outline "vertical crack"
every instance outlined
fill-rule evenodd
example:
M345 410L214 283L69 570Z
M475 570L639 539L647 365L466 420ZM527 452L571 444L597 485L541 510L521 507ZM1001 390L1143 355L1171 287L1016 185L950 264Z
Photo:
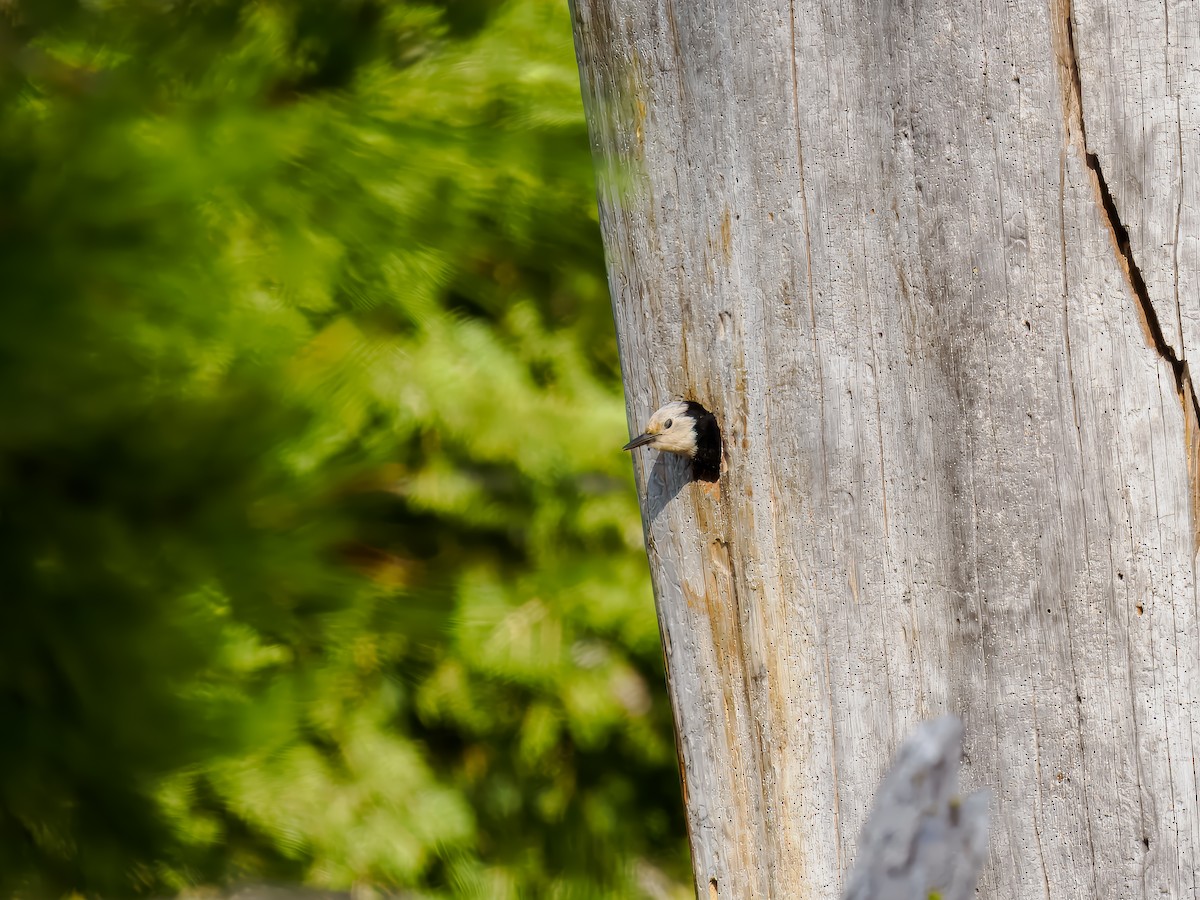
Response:
M1118 260L1136 303L1148 344L1169 367L1184 416L1186 457L1189 479L1189 491L1194 553L1200 549L1200 403L1197 399L1188 362L1167 340L1143 276L1134 256L1128 231L1121 220L1114 198L1105 178L1097 155L1088 149L1082 102L1082 88L1075 46L1071 0L1050 0L1052 41L1060 76L1062 108L1067 141L1076 145L1082 155L1104 214Z

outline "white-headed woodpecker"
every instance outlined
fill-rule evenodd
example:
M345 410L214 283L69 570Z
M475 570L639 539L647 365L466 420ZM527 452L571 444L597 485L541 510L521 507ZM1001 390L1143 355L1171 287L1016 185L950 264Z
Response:
M643 433L624 446L624 451L644 446L688 457L691 461L693 478L707 482L715 482L719 479L721 458L721 442L720 431L715 416L700 404L693 401L675 401L665 405L653 413Z

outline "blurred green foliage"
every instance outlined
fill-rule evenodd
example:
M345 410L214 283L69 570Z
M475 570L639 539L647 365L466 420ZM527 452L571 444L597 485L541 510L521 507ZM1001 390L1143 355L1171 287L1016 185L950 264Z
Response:
M254 880L415 890L420 896L664 896L689 882L670 720L629 463L619 450L626 430L597 229L591 167L564 0L465 1L442 7L375 0L9 0L0 3L0 487L0 895L17 896L164 894L197 885Z

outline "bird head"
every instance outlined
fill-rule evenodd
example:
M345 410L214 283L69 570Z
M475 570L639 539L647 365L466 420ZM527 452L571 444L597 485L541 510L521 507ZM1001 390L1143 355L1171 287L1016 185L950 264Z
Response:
M653 413L643 433L624 446L623 450L631 450L643 446L692 457L696 455L697 445L696 423L690 414L686 403L677 401L665 405Z

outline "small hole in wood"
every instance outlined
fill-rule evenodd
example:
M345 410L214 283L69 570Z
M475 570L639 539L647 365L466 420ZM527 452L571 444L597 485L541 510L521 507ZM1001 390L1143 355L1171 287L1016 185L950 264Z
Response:
M1147 836L1143 836L1142 841L1144 848L1148 850L1150 845L1150 840Z
M710 900L717 900L718 896L718 884L716 878L711 878L709 882L708 891Z
M1142 616L1144 612L1144 608L1142 604L1136 604L1136 611L1138 616Z

